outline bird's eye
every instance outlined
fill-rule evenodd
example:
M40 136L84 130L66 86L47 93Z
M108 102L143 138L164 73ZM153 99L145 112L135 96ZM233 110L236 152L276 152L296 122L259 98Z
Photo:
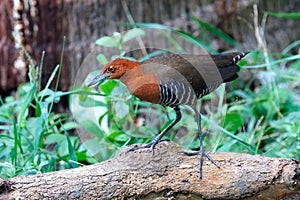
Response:
M114 72L115 71L115 67L113 66L109 66L108 71L110 72Z

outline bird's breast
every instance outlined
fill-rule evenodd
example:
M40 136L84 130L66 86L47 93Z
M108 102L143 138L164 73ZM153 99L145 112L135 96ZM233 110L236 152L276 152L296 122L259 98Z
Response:
M121 78L120 80L126 85L130 92L132 94L144 101L147 101L153 103L159 103L160 95L159 81L158 80L155 74L151 73L147 73L149 74L141 74L137 76L131 76L127 74L127 76Z

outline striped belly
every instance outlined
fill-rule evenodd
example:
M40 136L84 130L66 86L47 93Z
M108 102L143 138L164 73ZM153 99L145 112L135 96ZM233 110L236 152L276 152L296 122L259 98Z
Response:
M193 104L196 100L196 95L192 88L192 87L180 82L172 82L166 83L160 82L159 86L160 90L160 97L159 104L163 105L164 106L171 106L182 105L186 104L189 105Z
M204 88L199 91L195 91L192 87L191 85L185 83L174 81L166 83L160 82L159 85L160 93L160 97L159 104L166 106L187 105L193 105L196 103L196 99L204 96L208 94L217 88L220 84L221 83L212 84L207 87Z

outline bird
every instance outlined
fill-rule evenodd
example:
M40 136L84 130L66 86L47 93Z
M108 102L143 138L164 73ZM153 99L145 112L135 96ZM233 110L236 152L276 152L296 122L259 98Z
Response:
M220 168L220 165L215 161L204 151L203 144L203 139L207 133L202 132L200 111L196 109L197 100L213 91L223 83L229 82L237 79L240 68L237 64L240 60L248 54L248 52L237 52L218 54L195 55L171 53L170 52L153 57L141 62L125 58L117 58L109 62L101 69L100 73L93 78L88 84L89 87L98 84L108 79L117 79L127 86L130 93L142 100L152 103L161 105L165 107L169 106L175 111L176 115L175 119L165 128L159 132L155 138L149 143L141 146L130 148L128 152L150 147L154 156L155 146L161 141L163 137L173 126L179 122L182 116L181 111L179 106L184 105L190 106L194 111L198 129L198 138L200 143L200 147L198 151L182 152L188 156L199 155L199 179L202 179L202 169L204 156L213 163L216 167Z

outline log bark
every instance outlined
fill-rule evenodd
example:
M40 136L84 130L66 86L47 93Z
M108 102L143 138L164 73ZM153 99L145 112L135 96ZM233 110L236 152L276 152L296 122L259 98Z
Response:
M210 155L221 165L220 169L215 167L211 162L205 159L203 168L204 172L202 180L199 180L198 175L199 158L196 156L188 157L179 152L183 148L172 142L161 142L156 147L155 155L152 157L150 149L144 149L139 151L126 153L127 147L122 150L119 155L110 160L100 163L75 169L66 170L36 175L21 176L9 179L0 179L0 199L296 199L300 197L300 175L299 160L278 158L271 158L257 155L253 155L232 153L211 153Z

